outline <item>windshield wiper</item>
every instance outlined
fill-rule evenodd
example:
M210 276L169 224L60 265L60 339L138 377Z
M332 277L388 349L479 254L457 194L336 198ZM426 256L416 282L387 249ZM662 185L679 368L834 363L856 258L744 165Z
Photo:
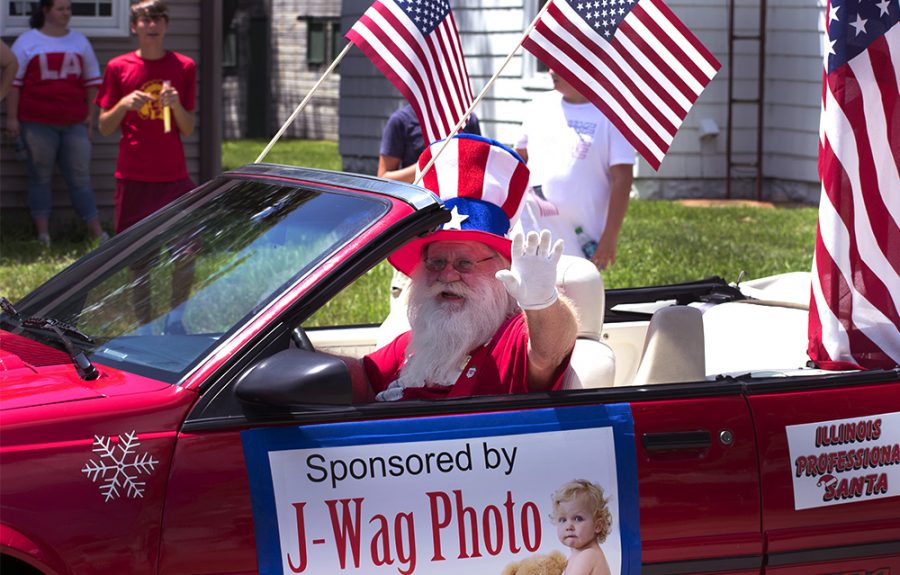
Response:
M18 321L22 329L38 329L49 331L62 343L72 362L79 376L84 380L89 381L97 379L100 373L83 351L76 350L68 336L76 337L83 342L91 344L95 343L93 339L68 323L51 318L29 317L23 318L6 297L0 297L0 309Z

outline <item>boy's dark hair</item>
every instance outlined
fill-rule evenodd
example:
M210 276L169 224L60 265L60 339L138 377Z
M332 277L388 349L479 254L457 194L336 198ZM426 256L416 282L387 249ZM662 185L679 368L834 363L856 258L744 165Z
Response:
M32 3L32 8L29 19L29 26L35 29L39 29L43 27L45 22L45 10L53 7L56 0L41 0L38 2Z
M163 0L140 0L131 5L130 21L133 26L139 19L145 17L152 19L164 19L168 24L168 8L166 4Z

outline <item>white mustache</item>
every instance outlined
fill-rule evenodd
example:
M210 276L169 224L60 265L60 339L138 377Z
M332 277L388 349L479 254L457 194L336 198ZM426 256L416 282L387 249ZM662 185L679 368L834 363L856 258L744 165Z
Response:
M471 288L460 280L448 283L445 283L438 281L428 287L428 294L432 296L438 296L444 293L448 293L457 296L467 298L471 296L473 292Z

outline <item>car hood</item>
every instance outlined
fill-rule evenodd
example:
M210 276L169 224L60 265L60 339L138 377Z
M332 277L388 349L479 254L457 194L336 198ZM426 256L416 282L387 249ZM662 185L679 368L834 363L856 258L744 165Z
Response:
M32 340L6 332L0 332L0 411L67 402L97 399L109 396L126 395L148 392L171 386L166 383L145 378L99 365L100 378L88 382L79 377L71 360L66 353Z

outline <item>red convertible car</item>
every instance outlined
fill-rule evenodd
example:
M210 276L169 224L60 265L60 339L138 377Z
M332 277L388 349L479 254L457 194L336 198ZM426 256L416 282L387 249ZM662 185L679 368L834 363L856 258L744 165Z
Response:
M568 553L551 496L574 481L598 491L610 529L597 542L612 574L900 574L900 370L825 372L805 364L807 274L790 274L735 284L716 278L670 286L604 290L601 278L586 261L564 258L557 282L579 309L579 337L563 391L440 401L352 404L349 370L337 356L362 356L403 327L402 297L395 301L391 320L363 325L328 325L323 319L356 304L349 287L402 244L450 219L440 200L421 188L363 176L259 164L226 173L106 243L18 302L3 301L0 335L0 564L3 574L444 573L511 574L519 563Z

